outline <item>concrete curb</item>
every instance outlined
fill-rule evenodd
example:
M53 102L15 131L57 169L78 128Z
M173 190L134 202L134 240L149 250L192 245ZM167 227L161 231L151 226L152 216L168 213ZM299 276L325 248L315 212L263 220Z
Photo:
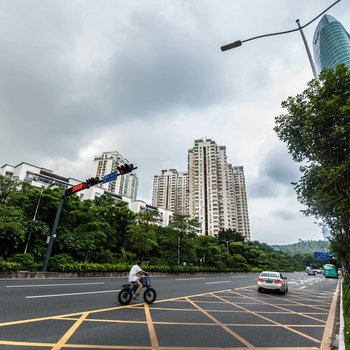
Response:
M344 330L344 323L343 304L343 290L342 286L343 282L343 278L341 279L340 296L340 320L339 329L338 348L340 350L345 350Z
M337 309L337 305L339 300L339 282L338 280L336 291L335 291L328 317L325 327L324 333L322 338L320 350L327 350L332 349L333 344L335 335L335 327L336 321L335 323Z

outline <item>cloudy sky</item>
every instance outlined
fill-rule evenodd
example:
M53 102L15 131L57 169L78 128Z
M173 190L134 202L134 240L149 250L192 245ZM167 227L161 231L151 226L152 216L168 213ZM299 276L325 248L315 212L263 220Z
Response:
M259 35L295 29L297 18L303 26L336 1L304 0L130 0L0 0L0 98L1 128L0 165L26 162L50 169L59 174L84 180L91 175L93 157L101 152L117 150L138 167L139 199L151 202L153 176L166 168L187 169L187 150L192 147L195 139L206 137L226 146L229 164L244 166L248 198L252 239L271 244L288 244L303 239L321 239L321 233L313 218L304 218L291 183L300 177L298 168L273 130L275 116L282 114L281 101L303 91L313 76L302 39L299 32L253 40L238 48L222 53L220 47L238 39L243 40ZM350 6L343 0L327 11L350 30ZM319 19L303 29L312 51L312 37Z

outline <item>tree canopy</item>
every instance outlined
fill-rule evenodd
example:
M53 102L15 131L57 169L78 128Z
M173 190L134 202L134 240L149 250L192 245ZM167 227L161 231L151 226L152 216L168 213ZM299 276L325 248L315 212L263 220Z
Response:
M274 269L287 271L304 269L299 262L282 252L277 252L264 243L247 241L237 230L221 230L217 237L198 234L200 225L197 221L185 215L174 214L168 227L162 227L158 210L145 211L137 214L130 211L125 203L116 201L110 196L104 195L93 200L81 201L78 196L74 195L65 198L49 265L54 269L71 269L74 264L129 264L135 261L136 257L153 265L164 266L192 265L202 268L237 271L246 271L268 269ZM36 188L27 183L19 183L0 176L0 184L6 194L0 206L0 260L21 264L25 270L39 269L44 259L47 246L46 241L53 224L62 189L56 188Z
M330 227L334 239L340 239L350 247L350 70L343 65L339 65L333 69L323 69L319 77L320 81L312 80L304 92L282 102L282 107L286 109L287 113L275 117L276 124L274 129L281 140L286 143L289 151L293 159L301 164L300 168L302 175L299 181L294 184L300 202L306 206L305 214L314 216L321 219ZM350 252L342 255L344 260L350 261Z

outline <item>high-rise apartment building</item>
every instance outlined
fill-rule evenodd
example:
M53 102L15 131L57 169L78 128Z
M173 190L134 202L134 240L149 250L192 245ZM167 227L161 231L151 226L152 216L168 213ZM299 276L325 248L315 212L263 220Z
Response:
M233 178L233 182L235 203L234 202L235 208L236 221L234 224L238 232L248 239L250 239L250 228L249 221L248 208L244 170L242 166L233 166L229 165L229 170L230 174Z
M221 229L235 229L243 235L248 241L250 238L250 234L246 192L244 178L243 167L234 167L227 163L226 152L226 147L217 145L214 140L206 139L199 139L194 141L194 147L188 151L189 197L188 201L189 205L189 214L198 220L202 225L202 234L213 235L218 234Z
M181 214L188 215L198 220L201 224L201 234L216 235L223 229L234 229L241 233L249 241L251 237L250 232L247 199L243 166L233 166L227 163L226 147L217 145L215 141L208 139L199 139L194 141L194 147L188 151L188 172L179 172L175 169L162 170L161 175L154 175L152 205Z
M338 64L343 63L350 69L350 38L349 34L345 29L342 24L333 17L327 14L324 14L316 28L313 39L313 44L314 56L316 67L319 73L324 68L333 68Z
M162 170L160 175L155 175L154 178L153 186L152 205L169 210L177 214L181 214L185 215L188 214L187 203L187 198L188 178L187 173L179 172L175 169L169 169L165 170Z
M137 196L138 184L138 179L136 174L133 172L122 176L118 176L116 180L105 184L99 185L106 190L114 194L117 194L128 197L135 200ZM94 159L94 163L93 176L98 176L99 178L103 178L106 175L116 170L116 166L128 163L130 162L127 159L120 155L116 150L112 152L104 152L100 155L96 155Z
M187 215L188 215L189 211L188 204L188 172L178 172L177 196L177 207L175 212L178 214Z
M177 191L177 182L178 174L177 170L173 169L166 170L162 170L161 175L155 175L153 185L152 205L173 211L174 213L176 209Z

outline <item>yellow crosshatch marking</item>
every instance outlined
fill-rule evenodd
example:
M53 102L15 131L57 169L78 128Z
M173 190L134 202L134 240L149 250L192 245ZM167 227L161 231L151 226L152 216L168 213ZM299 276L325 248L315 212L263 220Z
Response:
M211 349L222 350L260 349L256 339L261 329L266 334L279 330L297 338L300 345L305 341L305 346L300 346L293 347L283 346L283 350L299 350L324 349L323 345L328 339L338 291L338 286L334 296L313 292L313 298L307 298L308 294L305 290L299 290L281 298L273 294L257 294L255 285L243 288L230 289L213 292L160 300L151 305L141 303L102 309L81 312L0 323L0 330L6 331L6 339L0 339L0 345L13 346L17 349L24 348L61 350L68 349L171 350L206 350ZM127 345L120 340L123 334L116 333L112 344L98 343L78 343L79 336L91 330L98 331L98 325L114 327L141 327L148 336L147 342L139 343L137 335ZM28 325L32 327L36 325L45 333L46 322L58 322L62 327L57 327L57 333L54 341L26 341L16 329ZM168 334L177 334L180 338L174 346L169 345L169 341L164 337ZM213 337L212 342L217 342L214 347L202 340L208 333ZM275 345L261 346L260 348L265 350L282 348L279 342ZM313 311L301 312L293 310L296 306L305 307ZM190 338L182 339L180 329L190 334ZM295 322L285 322L287 316L292 318ZM305 303L312 300L313 304ZM327 314L328 320L324 321ZM251 330L256 327L256 331Z

